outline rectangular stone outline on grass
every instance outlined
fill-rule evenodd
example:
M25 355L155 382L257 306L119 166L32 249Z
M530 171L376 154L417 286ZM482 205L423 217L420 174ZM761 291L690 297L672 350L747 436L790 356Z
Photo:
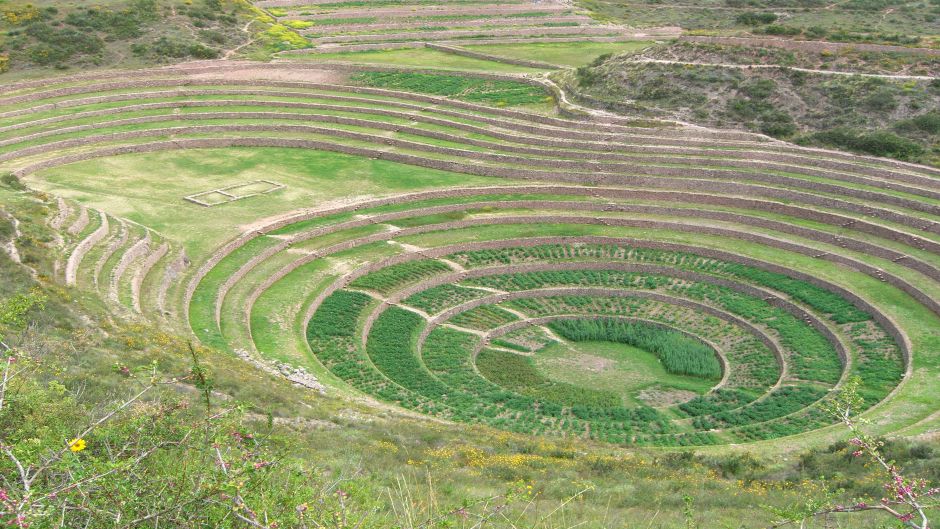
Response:
M270 193L285 188L286 185L266 179L259 179L224 187L201 192L183 197L183 199L203 207L212 207L229 203L246 198ZM230 191L240 188L251 186L258 184L266 184L272 187L266 190L242 195L230 193ZM220 195L223 200L209 202L204 200L200 200L201 197L207 197L212 195Z

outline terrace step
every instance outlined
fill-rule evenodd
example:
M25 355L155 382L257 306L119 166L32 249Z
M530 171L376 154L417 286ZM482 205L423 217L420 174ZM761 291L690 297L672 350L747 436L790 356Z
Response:
M99 226L91 233L74 247L67 260L65 270L65 283L69 286L75 286L80 266L87 253L95 246L105 240L109 233L110 229L107 213L96 209L100 222Z

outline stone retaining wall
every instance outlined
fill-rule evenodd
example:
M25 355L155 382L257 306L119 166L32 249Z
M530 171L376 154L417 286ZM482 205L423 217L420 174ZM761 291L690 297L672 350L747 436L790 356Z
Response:
M539 263L508 265L475 270L467 274L459 273L436 277L408 289L395 297L398 301L388 300L395 304L415 293L444 284L450 284L463 280L500 274L571 270L616 270L630 272L651 272L694 281L718 284L732 283L713 276L697 274L676 269L628 263L606 262L545 262ZM585 295L589 296L608 295L643 297L643 291L598 287L546 287L522 291L515 291L478 298L435 314L417 339L418 351L436 325L460 313L485 305L526 298L562 295ZM670 298L666 302L704 311L714 316L742 327L755 336L772 352L781 371L781 380L785 371L784 355L780 345L762 330L739 317L707 305L682 298L657 294L660 299ZM746 293L748 285L737 283L731 288ZM761 299L767 295L767 291L762 291ZM841 354L845 354L844 348L840 348Z
M918 271L931 278L940 281L940 270L927 263L901 253L871 244L866 241L850 239L803 227L762 218L733 213L681 208L665 208L661 206L600 204L588 202L571 202L540 200L522 200L518 201L494 201L444 205L375 215L294 234L290 239L254 257L241 267L218 289L216 303L216 324L220 319L222 302L229 289L240 280L253 268L271 256L299 242L339 231L416 216L424 216L483 208L494 208L559 209L569 211L613 211L712 219L775 230L865 253L869 255L896 262L901 265ZM310 219L320 215L309 215Z
M51 81L33 82L28 81L10 84L9 90L14 90L47 85L51 82L65 82L83 80L108 79L138 79L155 76L167 76L217 72L240 68L263 69L338 69L348 71L359 71L371 68L360 65L346 64L333 65L323 64L288 63L272 63L262 64L201 61L160 70L144 70L125 72L111 72L68 76ZM858 160L865 160L887 166L905 170L915 170L940 176L940 170L900 161L861 156L837 151L773 144L763 148L780 153L800 153L826 157L833 160L843 160L851 162ZM487 111L508 117L523 119L533 119L546 123L553 121L564 122L566 126L572 126L572 122L505 109L496 109L464 102L455 102L443 98L398 92L380 89L364 89L360 87L342 87L361 93L379 93L424 101L435 99L444 104L454 105L477 111ZM753 135L736 131L701 131L694 129L682 129L685 134L706 134L710 137L745 138L759 138ZM300 83L315 88L336 89L336 86L313 83ZM520 80L519 76L496 74L493 78ZM26 113L40 109L26 109ZM264 83L247 81L255 85ZM179 83L183 81L176 78L175 82ZM2 113L5 116L16 114ZM32 95L18 96L16 97L28 97ZM170 81L165 79L164 84Z
M610 36L614 33L618 32L618 28L603 26L572 26L547 27L485 29L475 30L448 29L437 31L417 31L409 32L327 36L309 39L315 44L330 44L363 43L390 41L402 41L407 40L420 41L437 40L435 41L458 40L465 38L491 37L495 38L516 37L533 37L562 35L569 36ZM525 43L529 39L525 39L521 41Z
M515 292L505 295L498 295L485 298L486 302L469 307L461 306L462 310L452 313L457 314L484 304L520 299L560 296L613 297L629 297L650 299L704 313L724 321L730 325L744 328L769 348L779 366L783 364L783 358L779 349L775 349L776 343L758 329L744 320L734 315L691 300L645 291L633 291L616 289L570 287L572 288L552 288ZM512 322L487 332L487 337L480 342L473 353L474 357L492 338L500 336L517 329L524 322L537 325L562 319L605 318L643 322L680 333L706 343L717 353L722 368L722 377L716 388L724 386L730 375L729 359L721 348L692 332L671 326L662 322L620 315L574 314L563 314L531 318L521 321ZM428 322L416 341L416 351L420 355L427 337L444 319L435 319ZM783 380L782 375L771 390L777 387ZM549 319L538 323L531 323L545 318Z
M274 112L201 112L197 114L172 114L123 119L51 130L0 141L0 146L9 145L55 135L97 129L104 125L116 126L174 121L196 121L220 119L262 119L276 121L310 121L358 126L410 134L486 148L492 151L501 151L550 157L555 156L576 158L581 154L576 151L564 151L525 147L469 138L452 134L385 122L339 116ZM603 151L593 158L595 164L601 161L656 163L692 165L696 163L751 169L760 169L791 172L856 183L933 198L940 199L940 191L840 173L808 167L796 167L770 162L726 159L708 160L690 160L684 157L644 156L613 154ZM453 121L428 117L424 115L385 110L312 103L286 103L279 106L370 114L406 119L454 128L477 134L484 134L510 141L520 141L541 145L551 145L559 142L544 138L521 138L515 135ZM901 180L926 185L935 184L927 179L901 174ZM207 107L226 106L237 102L229 101L214 101L192 106ZM775 183L799 182L803 181L790 177L775 178ZM386 142L387 138L383 136L365 135L372 142ZM148 105L133 105L133 107L152 108Z
M150 253L137 270L132 280L131 286L132 304L135 312L142 313L140 295L142 285L146 277L157 263L166 256L170 248L169 244L163 242L157 249Z
M133 262L142 258L150 252L150 246L152 241L150 230L145 230L145 236L137 241L128 251L124 253L112 272L110 279L109 297L112 301L119 302L119 290L121 278Z
M95 266L94 272L94 285L96 290L99 289L99 278L107 262L116 251L126 243L129 237L129 229L125 220L118 218L119 226L119 231L113 238L110 244L106 247Z
M88 252L96 245L106 238L110 229L107 215L103 211L98 211L101 221L98 228L76 246L68 258L65 269L65 284L73 287L76 283L78 270L82 261Z
M560 66L549 63L501 56L470 50L465 48L427 42L424 47L452 54L465 57L526 67L548 69L559 69Z
M555 118L539 117L533 120L542 125L558 126L564 129L551 131L552 138L539 139L547 145L557 146L559 137L571 139L607 142L625 141L635 144L657 145L657 150L664 143L662 138L686 139L671 145L702 145L706 138L711 140L709 145L717 145L716 137L704 134L691 134L687 131L616 126L613 132L607 126L604 133L584 132L592 126ZM887 177L924 185L936 185L936 179L921 177L907 173L875 168L817 158L817 153L810 150L811 156L800 157L789 154L775 154L773 150L766 152L749 150L739 153L757 156L776 156L782 161L823 165L827 168L865 173L880 177ZM69 101L1 114L7 117L24 114L38 110L49 110L58 107L129 100L136 100L142 97L154 97L216 95L227 93L219 90L182 90L105 96ZM549 133L541 126L533 126L442 109L435 109L438 114L472 120L503 128L541 135ZM402 103L331 95L316 96L321 98L347 102L362 102L406 109L421 112L424 107ZM316 104L291 102L264 101L258 104L298 108L309 107L316 108ZM181 103L187 106L220 106L236 104L232 101L194 101ZM229 93L235 94L264 96L279 95L267 90L237 90ZM502 117L525 118L512 111L499 112ZM446 104L450 106L477 111L486 111L472 106ZM62 117L36 121L38 123L49 123ZM916 167L922 172L930 174L930 168ZM304 93L282 95L301 97L309 95ZM153 86L164 86L163 81L156 81ZM748 149L747 145L738 145L736 149ZM735 151L724 151L725 155L734 155ZM17 126L2 129L14 130ZM455 126L449 121L444 121L450 126ZM765 150L771 148L762 146Z
M485 18L465 20L449 20L446 24L447 28L476 27L483 25L491 25L504 27L569 23L590 24L595 23L593 19L582 15L568 15L564 16L515 17L501 18ZM301 32L304 36L346 33L352 32L415 29L420 29L428 26L428 22L389 22L346 24L331 24L327 26L315 26Z
M667 251L691 253L714 259L737 263L789 276L812 284L841 296L869 315L895 340L901 351L910 373L911 344L905 333L889 318L876 307L859 296L844 288L819 278L782 266L720 250L684 244L622 237L590 236L566 237L532 237L457 244L425 250L419 253L401 254L365 265L337 280L315 298L307 307L302 323L305 329L316 310L325 298L358 278L385 267L419 259L443 257L458 252L517 247L529 247L547 244L589 244L608 245L613 244Z
M453 172L517 179L632 186L660 189L689 190L738 195L749 195L796 201L830 208L841 209L905 224L920 229L940 233L940 224L885 209L823 196L807 192L726 181L695 179L696 176L722 176L743 181L760 177L773 183L787 182L787 178L731 171L717 171L652 167L628 167L631 172L641 174L616 174L600 172L577 173L489 166L428 158L325 141L271 138L220 138L212 139L146 143L67 155L38 162L15 171L14 176L21 177L39 170L98 157L182 148L222 147L233 146L304 148L325 150L375 158ZM48 152L67 147L87 145L95 142L176 134L248 131L281 131L328 132L336 136L353 139L368 139L370 135L304 126L264 126L246 125L224 126L183 127L112 134L46 144L0 155L0 160ZM824 192L838 191L845 195L869 200L875 203L883 202L930 213L940 213L940 207L895 196L863 190L848 189L819 182L800 180L801 186L809 191ZM500 160L513 161L512 157L467 151L385 138L382 143L455 156L459 159L491 159L498 156ZM596 164L555 160L545 160L545 167L562 169L579 168L596 171Z

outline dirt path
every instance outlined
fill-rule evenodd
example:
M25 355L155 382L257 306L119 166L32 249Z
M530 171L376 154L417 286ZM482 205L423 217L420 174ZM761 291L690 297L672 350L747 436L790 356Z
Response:
M226 51L221 60L228 60L232 58L237 52L246 47L254 43L255 39L251 35L249 30L251 25L257 20L255 19L251 19L243 26L241 30L244 34L248 35L248 40L242 44L230 50Z
M591 116L603 120L619 120L630 119L629 116L608 111L587 107L571 101L562 86L556 83L545 75L537 77L529 77L523 74L519 76L534 80L545 86L552 92L555 92L558 98L558 104L560 108L565 108ZM714 132L727 132L727 129L716 129L678 120L665 120L659 119L662 123L680 126L687 129L694 130ZM757 133L748 133L753 135L757 139L764 140L769 143L781 143L780 141L768 136Z
M11 214L1 211L0 212L0 216L8 218L11 223L13 232L11 235L10 239L6 244L6 252L12 261L18 264L22 264L22 261L16 245L16 241L21 235L19 228L19 221Z
M634 63L670 64L688 66L719 67L745 70L750 69L782 69L822 75L839 76L853 76L888 79L903 80L933 80L939 78L934 76L901 75L891 74L884 74L862 73L828 70L822 70L794 67L785 67L769 64L748 64L714 63L694 62L658 59L647 59L641 58L628 61Z

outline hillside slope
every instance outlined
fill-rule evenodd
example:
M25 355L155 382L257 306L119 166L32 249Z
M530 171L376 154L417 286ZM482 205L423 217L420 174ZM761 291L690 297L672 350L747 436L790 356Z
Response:
M4 77L41 74L57 70L84 70L98 68L132 68L191 60L219 58L247 43L252 35L247 24L258 16L247 1L241 0L110 0L103 2L32 0L2 0L0 4L0 73L8 70L13 73Z
M864 53L848 50L839 53L794 51L746 45L737 46L683 41L655 46L638 52L605 57L591 65L559 76L570 90L592 104L647 117L685 121L711 127L740 128L807 145L815 145L933 164L940 162L940 82L936 77L938 61L937 57L900 53Z

